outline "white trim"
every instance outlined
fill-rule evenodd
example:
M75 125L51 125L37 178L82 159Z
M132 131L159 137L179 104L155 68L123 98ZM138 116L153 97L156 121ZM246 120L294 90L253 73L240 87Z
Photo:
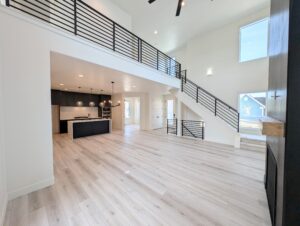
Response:
M23 195L29 194L30 193L44 188L52 185L56 182L55 181L54 177L51 177L51 178L43 180L27 186L20 188L8 193L8 200L11 200Z
M0 217L0 225L4 225L4 222L7 209L7 204L8 202L7 193L4 198L4 202L3 207L0 211L1 211L0 214L1 214Z

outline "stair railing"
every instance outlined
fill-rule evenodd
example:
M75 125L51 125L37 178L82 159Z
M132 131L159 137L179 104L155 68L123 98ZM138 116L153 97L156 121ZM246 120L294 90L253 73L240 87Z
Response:
M234 108L224 102L196 84L187 78L187 72L186 70L181 72L181 91L185 93L196 101L196 103L200 104L212 112L215 116L220 118L226 122L228 124L239 132L239 127L240 115L238 111Z
M199 138L203 140L204 140L204 131L205 125L203 121L186 120L182 120L181 125L182 132L182 136L186 136L195 138Z
M177 135L178 121L177 119L167 119L167 134L172 134Z
M47 0L6 0L6 6L12 8L16 9L31 16L71 33L84 39L123 55L157 70L165 73L172 77L180 79L181 65L174 59L162 52L112 20L81 0L57 0L53 1Z

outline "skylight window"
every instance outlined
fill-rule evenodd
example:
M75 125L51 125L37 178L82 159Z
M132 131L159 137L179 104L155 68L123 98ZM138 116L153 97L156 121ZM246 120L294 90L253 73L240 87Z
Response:
M253 60L263 58L268 56L268 37L269 17L264 19L256 22L240 28L240 62L244 62Z

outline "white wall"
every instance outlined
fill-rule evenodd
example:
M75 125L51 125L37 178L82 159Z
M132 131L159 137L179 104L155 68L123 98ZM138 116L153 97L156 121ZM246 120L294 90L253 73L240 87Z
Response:
M239 27L269 16L269 8L248 17L240 20L234 23L227 25L216 30L205 34L201 34L197 37L189 41L186 46L175 51L170 54L183 63L183 67L188 70L187 76L193 81L235 108L238 108L238 97L240 93L244 93L262 91L266 91L268 86L268 66L269 62L268 58L243 63L239 63ZM209 67L213 68L214 75L207 77L206 72Z
M124 95L122 94L116 94L112 95L112 101L114 104L120 101L120 105L119 107L115 107L111 109L112 119L112 128L115 130L123 130L124 128Z
M54 183L51 120L50 53L51 51L63 54L140 77L163 83L175 87L181 86L179 81L153 69L106 49L48 25L17 12L10 8L0 7L0 25L1 29L0 42L1 55L6 56L2 59L3 67L3 88L4 102L3 106L4 112L4 122L2 126L5 131L6 163L7 167L7 186L9 198L11 199Z
M7 202L7 198L6 177L6 166L5 155L4 134L4 130L3 123L4 125L3 116L3 112L4 114L3 108L4 104L3 99L3 89L2 78L3 80L2 62L3 56L1 50L0 53L0 107L0 136L0 224L1 226L4 220L6 207Z
M182 120L191 120L200 121L202 120L201 116L198 116L200 115L194 112L187 106L183 104L182 109L181 107L182 111Z
M86 116L91 115L88 117L93 118L99 117L98 116L98 107L71 107L61 106L60 109L60 120L65 120L72 119L75 117L82 116Z
M129 30L133 29L132 28L132 16L123 10L117 5L110 0L84 0L84 2L85 2L102 13L103 14L114 21L123 26Z

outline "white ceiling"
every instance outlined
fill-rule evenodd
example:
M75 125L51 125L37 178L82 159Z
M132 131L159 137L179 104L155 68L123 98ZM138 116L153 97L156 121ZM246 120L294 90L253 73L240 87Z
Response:
M147 0L112 0L131 15L133 20L133 31L141 37L163 51L168 52L184 45L189 40L198 34L206 31L211 30L253 13L269 6L270 4L270 0L185 0L186 4L182 9L180 17L175 17L178 0L158 0L150 5ZM154 35L154 30L158 30L158 35Z
M167 93L170 87L148 80L140 78L130 75L114 70L94 64L60 54L56 53L51 53L51 89L65 90L86 93L90 93L93 88L93 93L102 94L111 94L111 81L115 81L114 89L114 93L131 93L146 92ZM82 79L77 75L85 75ZM78 86L83 87L79 90ZM65 84L62 86L59 84Z

